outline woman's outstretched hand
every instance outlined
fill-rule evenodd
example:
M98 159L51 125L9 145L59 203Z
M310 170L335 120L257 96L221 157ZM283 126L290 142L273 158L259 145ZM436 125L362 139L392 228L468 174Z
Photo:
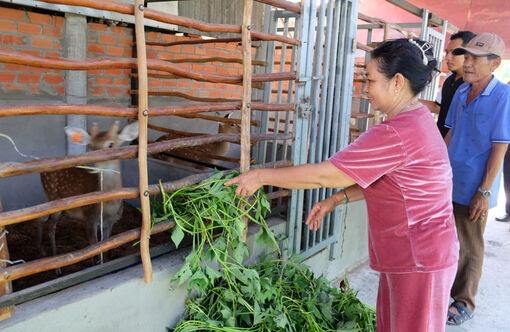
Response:
M328 198L315 204L312 208L309 214L305 223L309 226L310 229L314 231L318 230L321 224L323 218L329 213L333 211L338 204L334 196Z
M229 186L234 184L238 184L236 191L236 195L241 196L250 196L254 194L256 190L262 186L262 182L260 181L259 170L251 170L244 173L225 182L224 185Z

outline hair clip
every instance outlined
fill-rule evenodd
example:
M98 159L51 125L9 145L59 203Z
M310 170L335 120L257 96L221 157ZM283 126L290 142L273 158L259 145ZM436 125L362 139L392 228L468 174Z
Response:
M421 45L412 38L411 37L408 41L419 48L422 54L423 63L424 65L428 65L428 58L426 54L426 52L432 48L432 45L428 42L424 42L423 45Z

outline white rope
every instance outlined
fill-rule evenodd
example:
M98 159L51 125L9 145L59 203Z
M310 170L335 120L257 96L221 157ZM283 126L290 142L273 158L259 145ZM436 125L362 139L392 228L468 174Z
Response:
M4 263L8 264L13 265L21 263L26 263L26 261L20 259L20 260L13 261L5 259L0 259L0 263ZM8 234L8 231L6 230L4 230L0 236L0 240ZM4 247L4 244L3 242L0 246L0 250L1 252Z
M35 156L29 155L24 154L20 152L13 139L7 135L5 134L0 133L0 137L3 137L7 139L12 145L15 151L21 156L25 158L30 158L38 160L41 158Z

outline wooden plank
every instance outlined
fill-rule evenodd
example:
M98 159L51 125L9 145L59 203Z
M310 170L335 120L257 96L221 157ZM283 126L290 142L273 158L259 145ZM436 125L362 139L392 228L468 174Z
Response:
M135 20L135 28L137 48L137 53L138 93L138 116L139 126L138 149L139 183L139 189L142 213L142 223L140 239L140 249L144 274L144 279L145 283L152 283L152 266L150 256L149 247L150 231L151 225L149 193L148 188L147 136L148 130L147 126L149 113L148 110L148 74L145 38L144 15L145 8L144 5L144 0L135 0L135 6L134 10Z
M0 260L8 261L10 259L7 244L7 233L4 227L0 225ZM15 307L11 304L6 306L0 306L0 321L4 320L11 317L14 313ZM0 300L3 300L6 296L8 294L12 293L12 283L10 281L0 284ZM0 268L3 268L7 266L7 262L0 261ZM0 214L3 210L1 200L0 202Z

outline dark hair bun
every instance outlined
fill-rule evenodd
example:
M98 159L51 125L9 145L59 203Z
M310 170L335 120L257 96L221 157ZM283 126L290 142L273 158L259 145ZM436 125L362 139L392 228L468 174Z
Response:
M381 44L371 52L372 58L378 59L378 70L388 78L392 78L395 74L400 73L409 81L413 92L416 95L425 89L432 79L435 71L439 71L437 67L438 63L434 57L432 45L427 42L415 38L411 39L399 39L386 41Z

